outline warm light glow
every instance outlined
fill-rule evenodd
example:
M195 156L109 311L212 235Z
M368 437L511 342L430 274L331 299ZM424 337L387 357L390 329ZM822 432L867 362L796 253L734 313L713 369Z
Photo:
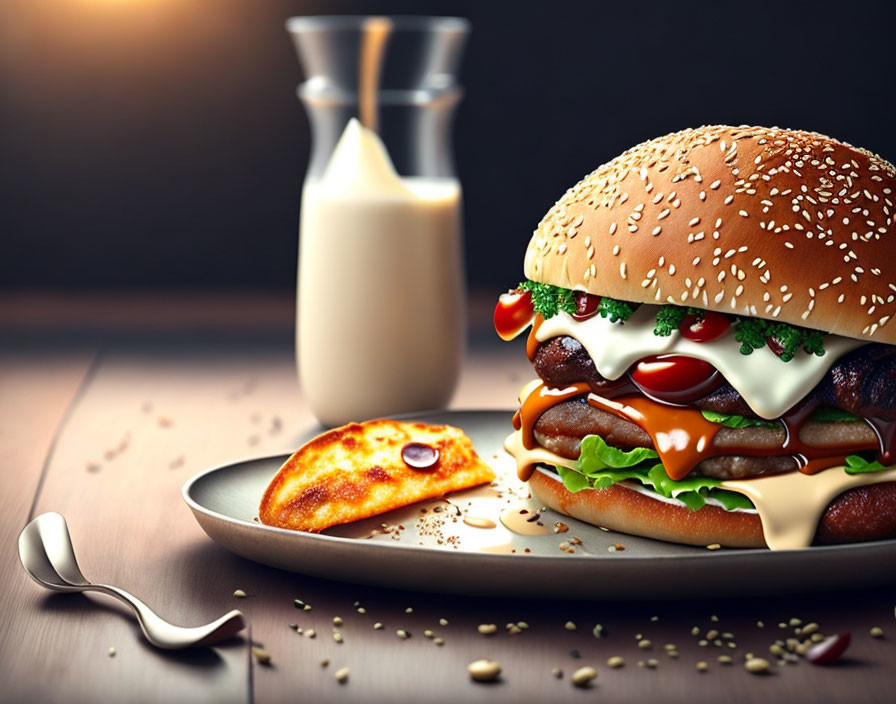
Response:
M115 8L142 11L148 9L155 9L162 6L170 6L178 4L183 4L183 0L65 0L65 2L76 9L81 7L85 10L100 10L108 8Z

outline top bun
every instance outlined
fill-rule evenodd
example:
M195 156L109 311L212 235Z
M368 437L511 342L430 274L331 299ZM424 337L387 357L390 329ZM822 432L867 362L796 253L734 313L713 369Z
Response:
M896 344L896 203L896 168L874 154L816 133L763 127L710 126L682 131L642 143L594 171L565 193L545 216L532 236L525 257L524 274L531 280L639 303L670 303L779 321L866 340Z

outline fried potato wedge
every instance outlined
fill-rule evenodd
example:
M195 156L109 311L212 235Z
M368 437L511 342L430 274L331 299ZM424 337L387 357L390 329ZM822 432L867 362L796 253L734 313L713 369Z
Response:
M381 419L351 424L331 430L311 440L292 455L281 468L266 490L259 508L259 517L263 524L294 530L318 532L331 526L356 521L416 502L492 481L496 476L476 453L469 438L460 429L445 425L432 425ZM401 451L408 443L422 443L438 451L438 460L429 468L415 469L404 462Z

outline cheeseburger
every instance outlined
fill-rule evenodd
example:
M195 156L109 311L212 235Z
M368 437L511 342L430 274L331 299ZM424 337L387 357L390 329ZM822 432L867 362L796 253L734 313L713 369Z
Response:
M819 134L774 128L714 126L686 130L640 144L591 173L564 194L536 228L525 255L525 281L499 299L494 322L500 337L510 340L531 325L526 351L538 377L523 389L513 431L505 444L536 499L559 512L605 528L682 543L780 549L896 537L896 168L879 156Z

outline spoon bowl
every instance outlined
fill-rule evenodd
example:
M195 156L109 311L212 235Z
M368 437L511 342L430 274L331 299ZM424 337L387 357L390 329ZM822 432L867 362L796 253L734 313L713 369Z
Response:
M20 559L26 571L35 582L52 591L67 592L97 591L115 597L133 608L142 631L149 642L162 649L176 649L207 646L234 636L246 626L245 621L241 611L233 610L213 622L198 627L183 627L172 624L160 617L141 601L126 591L110 585L90 583L83 575L77 561L67 525L63 515L51 512L39 515L25 527L19 537L18 546Z

